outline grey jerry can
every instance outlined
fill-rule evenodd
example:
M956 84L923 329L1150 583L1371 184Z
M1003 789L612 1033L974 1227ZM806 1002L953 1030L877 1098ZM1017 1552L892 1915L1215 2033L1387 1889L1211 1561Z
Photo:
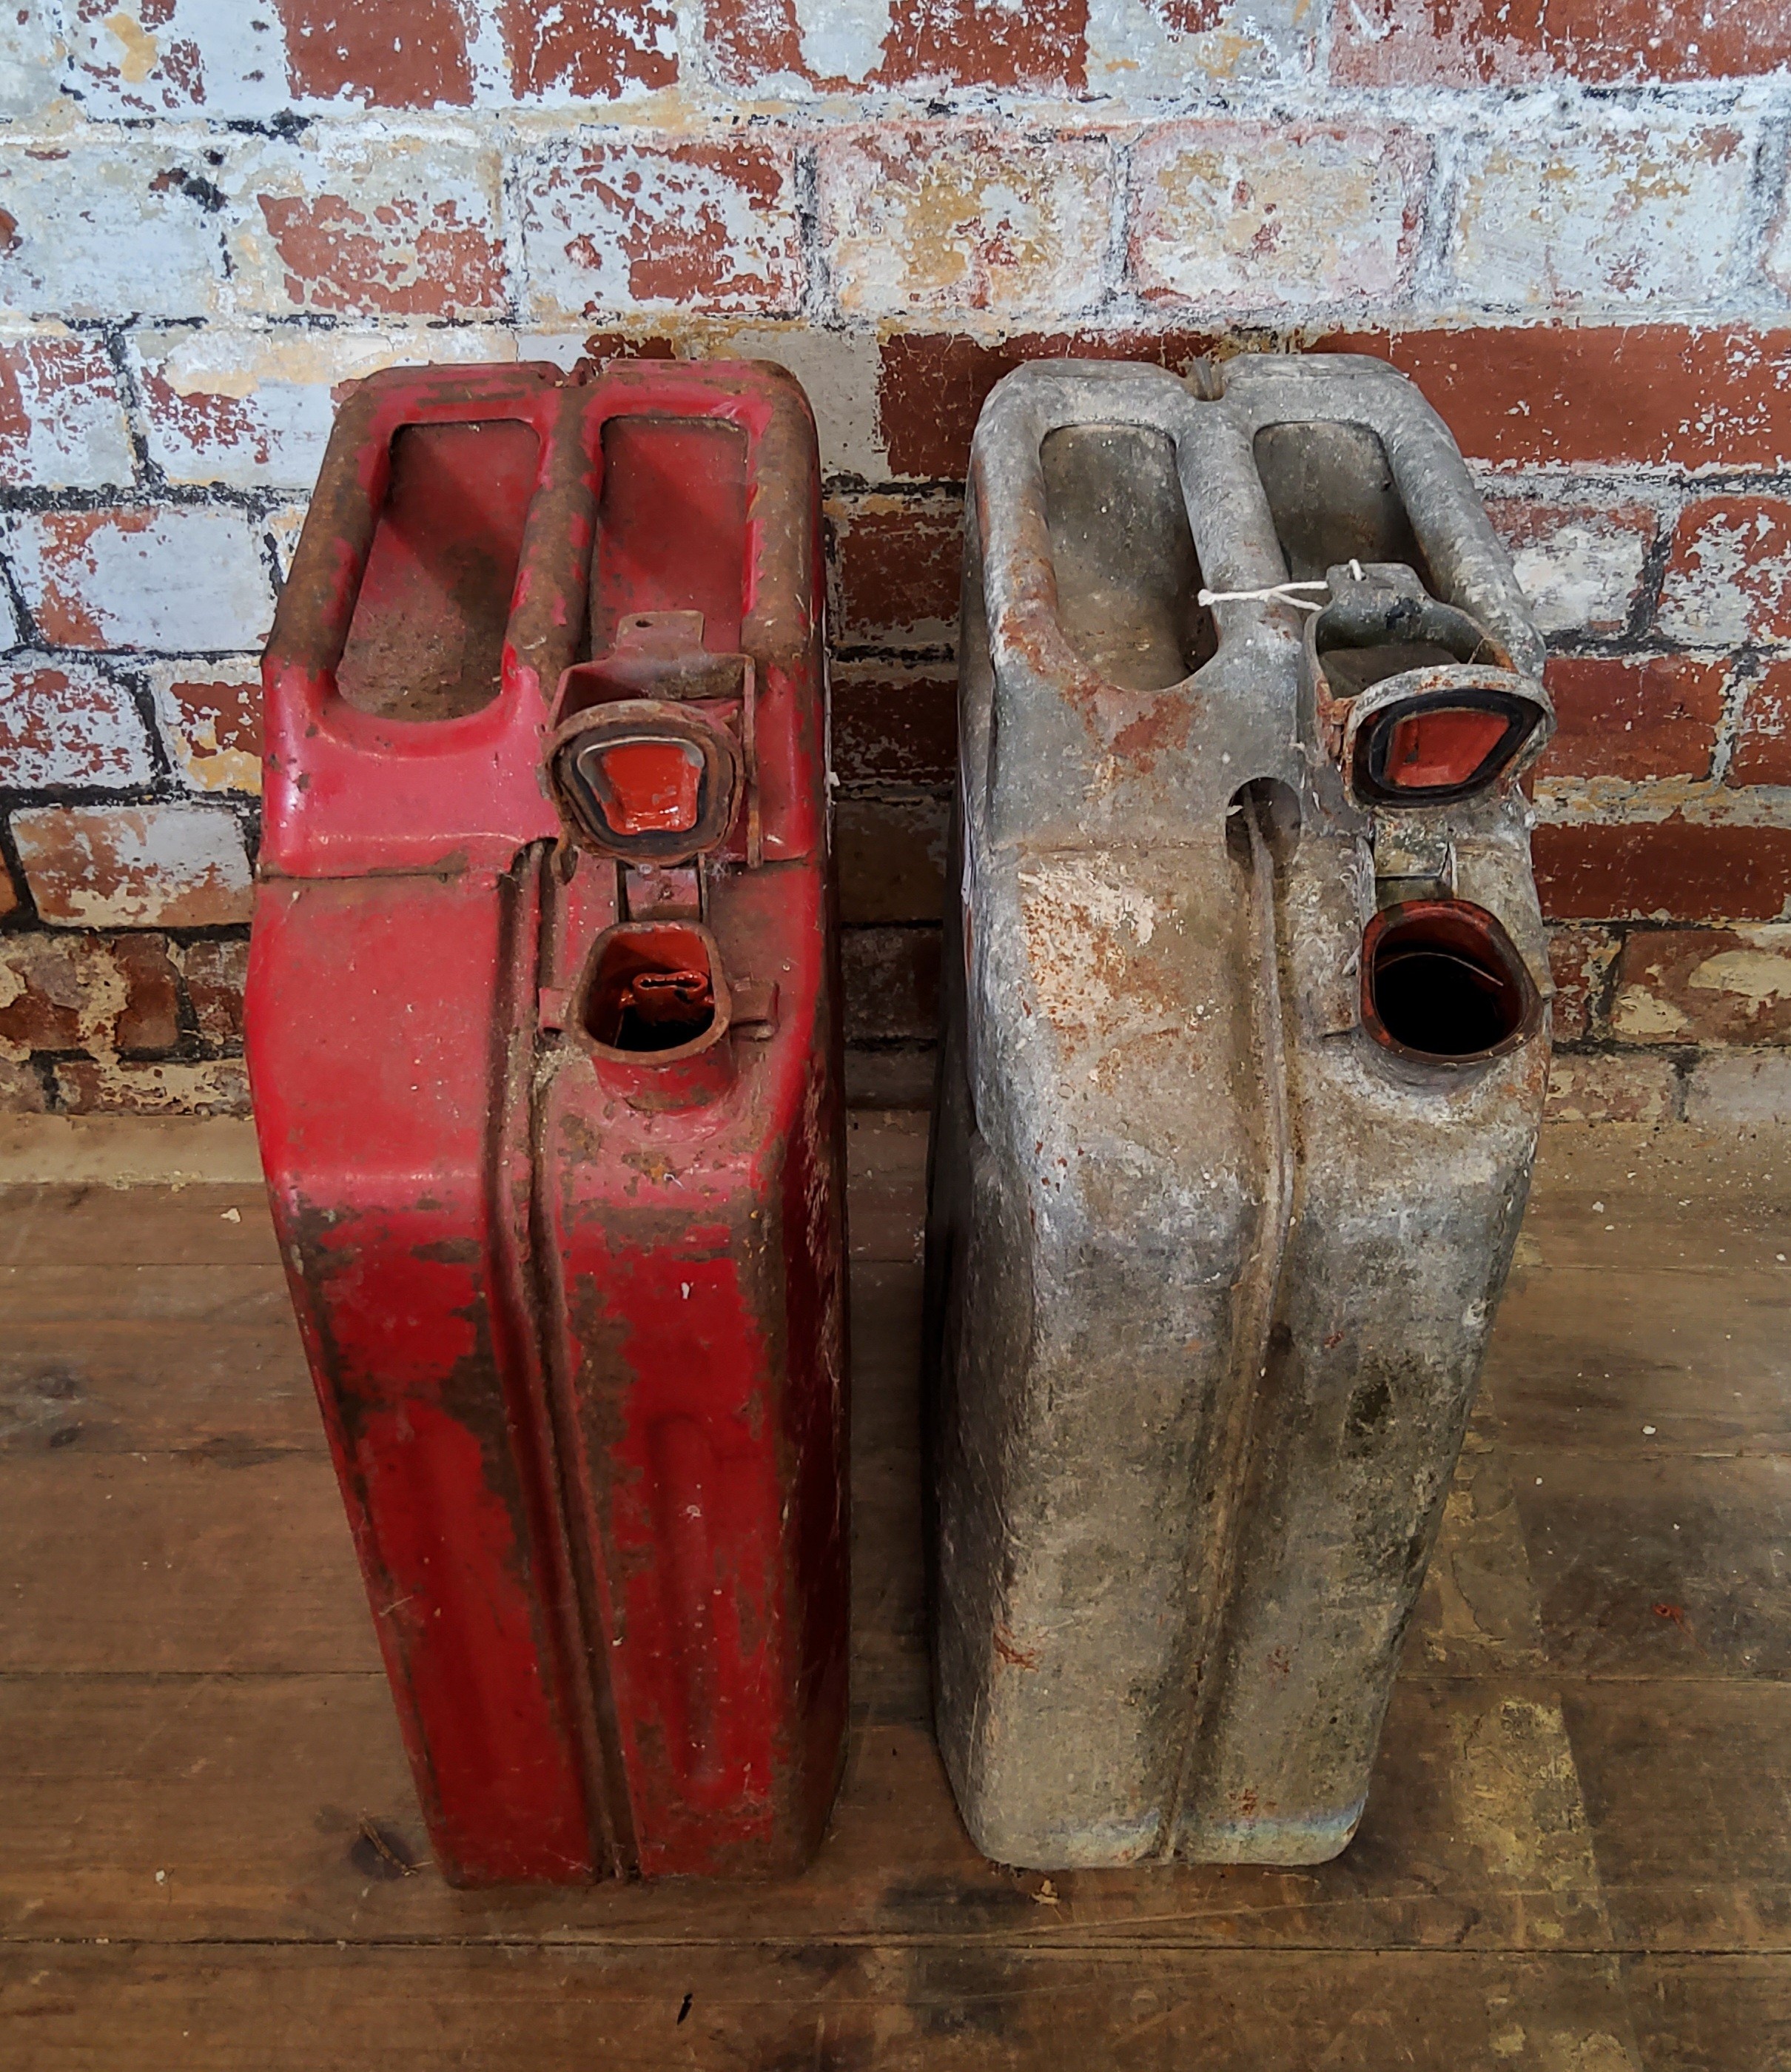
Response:
M986 1854L1041 1870L1170 1858L1297 1864L1333 1857L1356 1830L1401 1644L1429 1558L1525 1201L1548 1072L1548 968L1518 775L1552 730L1538 634L1447 429L1406 380L1365 358L1243 356L1185 383L1147 366L1067 362L1023 367L990 396L971 449L960 650L960 754L940 1089L930 1153L927 1285L936 1725L961 1813Z

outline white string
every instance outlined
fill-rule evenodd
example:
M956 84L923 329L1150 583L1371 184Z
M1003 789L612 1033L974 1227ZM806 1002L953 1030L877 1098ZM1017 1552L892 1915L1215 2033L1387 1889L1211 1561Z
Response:
M1321 580L1290 582L1253 589L1219 592L1202 589L1198 592L1197 602L1202 608L1220 602L1239 601L1265 601L1287 604L1307 611L1317 612L1324 608L1320 602L1291 594L1300 590L1329 590L1329 582Z

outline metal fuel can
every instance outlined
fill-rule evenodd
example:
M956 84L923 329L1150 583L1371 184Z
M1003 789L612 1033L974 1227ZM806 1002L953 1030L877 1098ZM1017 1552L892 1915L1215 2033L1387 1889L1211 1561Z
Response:
M943 1058L930 1156L927 1284L937 1721L947 1767L971 1835L991 1856L1042 1870L1176 1859L1300 1865L1333 1857L1356 1832L1403 1636L1430 1557L1525 1202L1548 1072L1550 980L1519 778L1553 729L1537 628L1446 427L1407 380L1366 358L1243 355L1178 379L1154 367L1059 361L1022 367L994 389L976 430L968 489L960 663L960 780L950 876Z
M341 408L265 660L266 803L249 978L249 1065L274 1222L437 1867L457 1884L788 1870L817 1846L840 1774L847 1696L847 1400L840 1029L828 781L818 464L812 417L796 382L769 364L643 362L395 370L363 381Z

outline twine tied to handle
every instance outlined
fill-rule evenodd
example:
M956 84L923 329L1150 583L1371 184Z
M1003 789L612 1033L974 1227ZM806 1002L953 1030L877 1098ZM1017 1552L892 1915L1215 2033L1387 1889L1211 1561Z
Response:
M1298 609L1315 613L1324 608L1321 602L1292 593L1316 590L1329 592L1330 586L1327 578L1286 582L1257 588L1220 592L1202 588L1197 594L1197 603L1202 608L1220 602L1245 601L1264 601L1286 604ZM1358 582L1364 578L1360 561L1352 557L1349 565L1353 577Z

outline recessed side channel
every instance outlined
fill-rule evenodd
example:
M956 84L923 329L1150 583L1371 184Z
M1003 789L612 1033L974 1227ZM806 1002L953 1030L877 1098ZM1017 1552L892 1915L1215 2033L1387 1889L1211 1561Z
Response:
M420 723L464 717L489 705L499 695L503 646L527 517L538 473L540 441L530 425L515 420L402 426L392 442L389 479L336 677L339 693L349 705L384 718Z
M1479 906L1459 900L1419 900L1392 906L1376 915L1366 931L1362 955L1363 1020L1370 1035L1386 1048L1408 1059L1433 1064L1461 1065L1496 1057L1517 1046L1539 1026L1542 1001L1522 960L1497 919Z
M729 653L740 648L747 569L747 441L737 426L711 419L631 415L612 418L604 426L598 536L591 590L592 652L603 656L616 647L618 621L627 614L696 610L703 615L702 645L711 652Z
M1061 629L1080 660L1106 681L1126 690L1157 691L1181 681L1214 655L1218 642L1211 613L1195 602L1202 581L1182 498L1173 440L1150 428L1122 425L1074 425L1054 430L1042 441L1041 456Z
M1332 566L1348 561L1403 563L1415 572L1426 591L1435 594L1435 583L1400 494L1383 444L1372 429L1361 425L1316 420L1266 426L1255 434L1253 454L1292 580L1322 579Z

